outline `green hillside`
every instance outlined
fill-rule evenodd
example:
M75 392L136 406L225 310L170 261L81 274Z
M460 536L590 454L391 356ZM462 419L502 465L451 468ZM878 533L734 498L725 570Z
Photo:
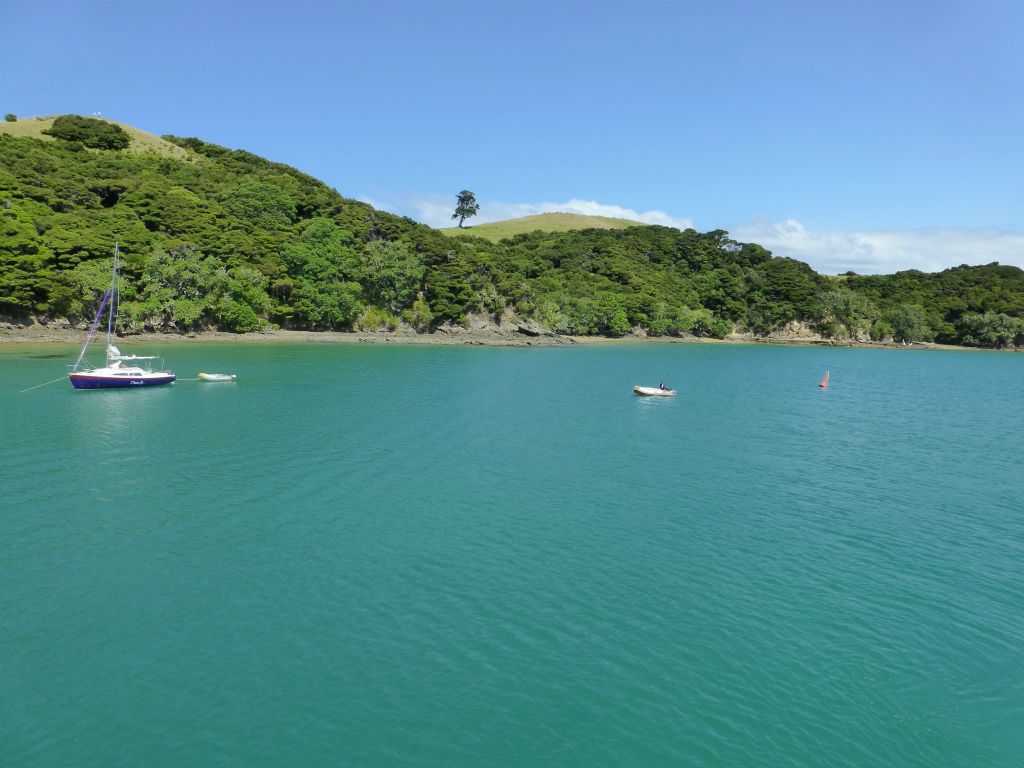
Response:
M439 230L447 235L458 236L473 236L480 237L496 242L512 236L536 231L551 232L560 232L591 229L618 229L637 226L648 226L644 223L625 219L568 213L546 213L530 216L463 227L444 228Z
M131 142L126 151L135 154L150 152L180 160L187 160L190 156L186 150L155 135L126 124L104 118L104 122L110 123L118 126L130 136ZM51 129L56 116L40 116L20 119L15 122L0 122L0 133L20 137L30 137L52 142L59 140L43 133L43 131Z
M107 285L114 241L120 242L124 275L120 332L214 330L250 331L272 325L297 329L382 329L405 324L424 331L477 314L500 317L509 312L560 333L620 336L638 328L650 334L722 336L738 329L766 335L797 321L829 337L928 340L984 346L1024 345L1024 271L1004 266L958 267L933 276L912 271L886 276L822 277L801 261L776 257L757 244L736 242L723 230L704 233L654 226L599 229L589 217L586 229L516 233L498 242L471 236L455 237L347 198L295 168L192 138L160 137L94 120L63 116L61 121L25 120L0 124L0 317L90 319Z

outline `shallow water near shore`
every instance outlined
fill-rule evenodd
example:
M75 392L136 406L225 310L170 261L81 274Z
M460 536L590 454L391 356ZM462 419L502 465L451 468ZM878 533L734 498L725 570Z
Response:
M1024 746L1024 471L1024 356L1000 354L717 345L629 345L536 349L337 345L189 345L158 349L181 379L169 388L75 393L66 381L19 393L63 374L78 350L50 346L0 349L0 752L4 766L359 765L1017 766ZM630 388L664 382L680 391L677 398L637 398ZM236 383L189 382L199 371L236 373ZM832 386L816 386L827 368Z

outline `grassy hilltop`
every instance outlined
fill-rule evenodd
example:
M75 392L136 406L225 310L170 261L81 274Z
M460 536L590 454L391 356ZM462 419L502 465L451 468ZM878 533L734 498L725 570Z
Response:
M118 126L130 136L131 142L126 151L137 154L150 152L159 155L180 160L187 160L191 157L186 150L155 135L121 122L104 119L104 121ZM56 142L60 140L44 133L45 130L51 129L57 116L39 116L21 119L15 122L0 121L0 133L18 137L28 137L50 142Z
M644 223L625 219L568 213L546 213L513 219L472 225L463 227L444 228L439 231L452 236L470 236L481 237L495 242L517 235L536 231L551 232L561 232L591 229L619 229L637 226L648 226Z
M765 335L798 323L828 337L927 340L987 346L1024 345L1024 271L1002 266L957 267L934 275L911 271L891 275L826 278L802 262L774 256L758 244L736 242L724 231L702 232L558 213L474 227L449 234L352 200L295 168L192 138L154 135L127 125L73 116L0 122L0 318L91 318L108 283L113 242L119 242L124 262L120 331L254 330L271 325L297 329L375 330L404 324L425 331L478 314L498 318L510 313L561 333L620 336L636 329L655 335L693 334L721 337L737 329Z

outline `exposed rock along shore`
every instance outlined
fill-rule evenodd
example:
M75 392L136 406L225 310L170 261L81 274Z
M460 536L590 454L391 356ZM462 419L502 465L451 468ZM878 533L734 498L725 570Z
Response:
M558 334L529 322L507 317L498 322L483 316L470 316L464 325L444 325L431 332L420 332L406 325L394 330L344 332L340 331L266 330L241 334L214 330L194 332L153 331L122 337L122 341L138 340L146 344L176 342L289 343L374 343L527 347L552 347L579 344L607 344L636 342L659 343L743 343L925 349L964 348L920 342L910 345L861 339L828 339L816 334L805 325L794 323L769 336L758 336L751 333L734 333L721 340L692 336L670 337L649 337L640 329L622 338L568 336ZM37 343L81 344L86 340L87 325L75 325L65 321L32 320L0 320L0 344Z
M216 342L375 343L511 346L559 346L576 344L577 340L519 320L498 323L486 318L470 317L464 325L444 325L431 332L419 332L406 325L394 330L364 331L320 331L271 329L243 334L211 330L194 332L152 331L121 337L123 341L139 340L146 343L181 342L185 341ZM84 343L88 330L85 324L74 325L67 321L49 321L32 319L23 321L14 320L0 321L0 343Z

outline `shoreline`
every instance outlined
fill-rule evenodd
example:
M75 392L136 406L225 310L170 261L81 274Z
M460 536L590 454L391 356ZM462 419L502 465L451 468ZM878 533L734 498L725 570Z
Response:
M627 344L679 344L766 345L842 348L913 350L953 350L982 351L978 348L922 342L907 345L891 342L836 340L802 337L756 337L744 334L738 334L722 339L699 337L648 337L629 335L618 338L590 336L566 336L545 332L523 332L498 326L484 328L444 328L425 335L408 329L388 332L361 332L277 330L250 332L241 334L221 331L206 331L183 334L152 332L118 337L118 343L127 346L174 343L301 344L374 344L456 346L529 347L541 348ZM0 323L0 348L9 348L27 344L83 344L87 336L87 330L47 325Z
M172 343L303 344L397 344L447 346L475 345L480 346L535 347L569 346L579 343L569 337L543 333L534 336L501 329L488 330L454 328L423 335L410 330L367 332L273 330L242 333L219 331L203 331L184 334L157 332L147 332L126 336L117 336L115 343L120 346L157 345ZM12 347L24 344L83 344L89 332L76 328L33 325L20 326L0 323L0 347Z

